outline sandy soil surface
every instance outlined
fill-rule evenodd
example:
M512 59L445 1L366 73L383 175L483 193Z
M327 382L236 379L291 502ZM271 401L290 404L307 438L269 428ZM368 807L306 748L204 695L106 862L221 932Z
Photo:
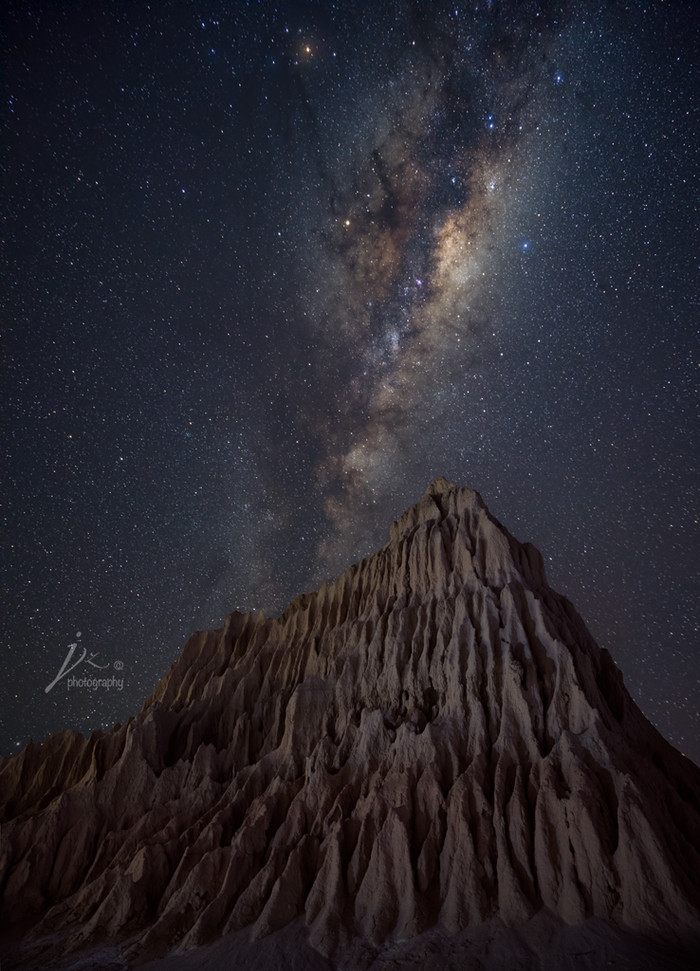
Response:
M143 971L269 971L439 971L608 971L696 971L700 961L700 938L670 941L638 935L595 918L577 926L566 925L550 915L542 914L518 928L506 928L498 919L466 932L452 935L438 928L407 941L394 941L379 949L358 942L335 962L327 959L309 946L305 924L298 920L264 939L252 942L247 931L229 935L210 945L185 952L174 952L160 959L137 963L122 959L118 948L95 949L52 965L54 971L126 971L133 968ZM17 953L2 961L2 969L47 967L29 960L17 962Z

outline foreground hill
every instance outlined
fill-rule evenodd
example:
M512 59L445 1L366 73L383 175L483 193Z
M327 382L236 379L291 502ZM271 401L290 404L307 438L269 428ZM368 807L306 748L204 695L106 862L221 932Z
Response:
M3 818L0 881L3 926L20 928L23 937L8 948L7 967L65 966L93 949L90 966L125 967L170 954L166 967L285 967L349 967L470 967L600 967L611 954L618 967L681 967L700 951L700 771L659 735L634 705L608 652L598 648L571 604L548 587L539 552L515 540L490 514L478 494L440 479L392 527L389 543L316 593L299 597L276 619L234 612L221 630L195 634L138 716L104 736L62 732L0 764L0 787Z

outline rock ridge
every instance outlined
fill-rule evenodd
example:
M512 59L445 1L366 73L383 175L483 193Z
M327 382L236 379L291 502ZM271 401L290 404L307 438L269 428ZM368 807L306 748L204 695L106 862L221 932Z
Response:
M439 478L391 527L389 543L326 585L293 601L277 619L234 611L220 630L195 633L138 715L106 735L63 732L0 763L3 838L0 859L1 917L32 926L22 960L28 965L110 940L121 941L127 960L197 946L244 928L260 939L302 919L312 948L332 960L354 939L376 949L386 941L415 937L439 925L453 935L496 918L515 927L545 911L572 925L596 918L646 933L700 935L700 771L657 734L633 703L609 654L596 645L570 601L548 588L542 557L531 544L521 544L491 516L479 494Z

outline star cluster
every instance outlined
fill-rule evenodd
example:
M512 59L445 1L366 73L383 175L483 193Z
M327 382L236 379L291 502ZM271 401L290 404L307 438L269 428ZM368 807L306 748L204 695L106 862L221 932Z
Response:
M512 532L542 549L552 585L570 596L601 645L609 648L642 710L679 749L699 761L697 402L699 82L696 56L700 15L694 3L345 2L27 4L12 0L5 6L5 373L4 392L6 613L2 753L64 727L102 731L137 710L195 629L218 626L232 609L276 610L387 541L388 526L439 474L475 488ZM69 689L55 679L72 643L86 649L80 672L118 671L124 688Z

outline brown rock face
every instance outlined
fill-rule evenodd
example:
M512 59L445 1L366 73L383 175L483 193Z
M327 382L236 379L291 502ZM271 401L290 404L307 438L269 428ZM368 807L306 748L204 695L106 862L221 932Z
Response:
M372 947L417 936L436 926L455 935L495 918L517 927L543 911L573 925L596 917L637 932L674 934L696 940L700 934L700 771L663 740L633 704L608 653L598 648L570 603L547 586L540 553L516 541L488 512L478 494L440 479L392 526L389 544L313 594L297 598L277 620L234 612L221 630L195 634L139 715L107 735L80 736L67 731L0 763L3 819L0 877L3 922L27 925L36 950L27 945L17 962L42 961L112 940L130 960L203 944L247 927L259 939L301 920L314 951L338 961L351 939Z

